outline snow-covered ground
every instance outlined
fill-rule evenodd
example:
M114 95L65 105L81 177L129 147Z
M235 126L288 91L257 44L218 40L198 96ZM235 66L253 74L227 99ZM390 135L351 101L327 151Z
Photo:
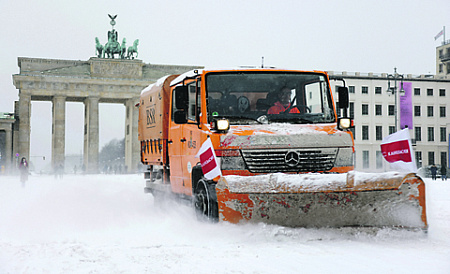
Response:
M0 176L0 273L450 273L450 180L446 182L426 180L429 229L427 233L388 229L372 230L348 229L322 229L286 228L261 224L232 225L227 223L211 224L198 222L189 207L176 204L160 207L154 206L152 195L143 193L143 175L112 175L78 176L70 175L59 181L49 176L31 176L25 187L21 186L18 177Z

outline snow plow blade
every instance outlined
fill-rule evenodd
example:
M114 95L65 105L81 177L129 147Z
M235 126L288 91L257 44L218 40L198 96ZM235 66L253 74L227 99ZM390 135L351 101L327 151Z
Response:
M254 222L261 222L291 227L345 227L349 226L364 227L393 227L427 229L427 224L425 198L425 185L421 178L413 173L400 173L396 172L378 173L362 173L353 171L346 174L272 174L253 176L223 176L216 185L216 189L219 211L219 220L234 223L249 221Z

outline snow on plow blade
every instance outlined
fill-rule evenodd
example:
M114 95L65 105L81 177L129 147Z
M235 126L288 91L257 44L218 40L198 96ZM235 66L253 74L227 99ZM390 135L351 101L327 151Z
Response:
M219 181L216 188L219 211L219 220L237 223L242 221L261 222L292 227L343 227L347 226L396 227L427 229L427 225L425 201L425 185L421 178L413 173L399 173L395 172L381 173L370 173L350 172L346 174L273 174L253 176L223 176Z

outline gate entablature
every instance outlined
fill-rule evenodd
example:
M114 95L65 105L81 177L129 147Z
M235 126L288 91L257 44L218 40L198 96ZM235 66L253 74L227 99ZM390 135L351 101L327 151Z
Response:
M14 84L20 91L24 95L29 94L32 101L52 101L53 96L64 96L68 102L84 102L87 97L98 97L100 103L120 103L125 104L127 100L138 97L141 90L148 85L150 79L142 79L142 69L144 65L141 60L125 60L111 61L107 59L92 58L88 61L66 62L55 59L55 67L51 67L47 59L37 59L43 61L45 70L39 70L36 64L36 59L26 58L19 58L19 64L23 65L29 69L25 71L21 69L21 74L13 75ZM72 66L62 66L64 65L74 65Z

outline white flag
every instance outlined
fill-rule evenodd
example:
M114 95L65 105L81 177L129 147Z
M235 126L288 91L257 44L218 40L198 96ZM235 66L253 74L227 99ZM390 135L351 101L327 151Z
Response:
M211 180L218 176L219 176L223 175L221 173L220 166L217 160L215 152L210 138L206 138L208 139L203 143L196 156L200 158L200 161L202 169L204 176L206 179Z
M406 129L401 130L384 138L381 144L381 150L384 158L390 163L391 167L395 169L400 170L411 172L417 172L417 169L410 139L409 129L405 128Z

